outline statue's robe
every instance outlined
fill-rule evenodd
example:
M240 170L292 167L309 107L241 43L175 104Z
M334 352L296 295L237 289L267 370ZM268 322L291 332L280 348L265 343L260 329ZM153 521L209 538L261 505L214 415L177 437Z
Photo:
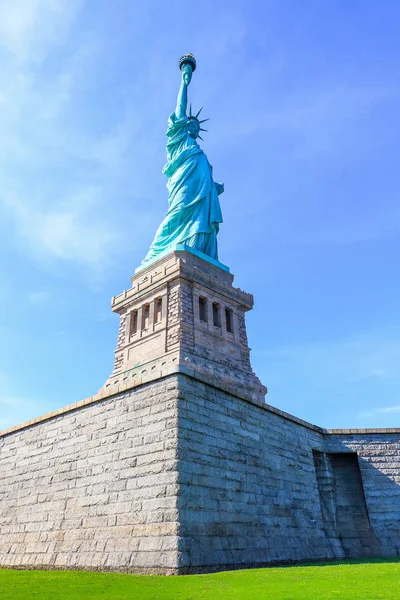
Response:
M189 135L187 124L189 120L186 116L179 120L173 112L168 120L167 141L167 162L163 170L168 179L167 187L169 192L168 211L158 230L147 254L142 264L155 260L160 255L168 250L173 250L177 244L185 244L213 258L218 260L217 243L217 235L222 216L218 195L223 191L223 185L213 181L212 168L205 154L199 146L196 140Z

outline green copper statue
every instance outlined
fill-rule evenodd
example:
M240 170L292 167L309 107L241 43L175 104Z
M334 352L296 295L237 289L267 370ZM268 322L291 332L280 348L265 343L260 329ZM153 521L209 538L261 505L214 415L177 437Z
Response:
M218 195L224 191L223 184L215 182L212 175L212 168L205 154L197 143L203 122L198 119L201 110L194 116L190 108L187 115L187 101L188 89L196 63L194 56L188 53L182 57L179 64L182 74L182 80L177 99L176 109L169 117L167 134L167 162L162 171L168 178L167 188L169 192L168 211L157 231L148 253L142 263L144 265L155 260L163 254L183 244L203 253L218 261L217 236L222 217Z

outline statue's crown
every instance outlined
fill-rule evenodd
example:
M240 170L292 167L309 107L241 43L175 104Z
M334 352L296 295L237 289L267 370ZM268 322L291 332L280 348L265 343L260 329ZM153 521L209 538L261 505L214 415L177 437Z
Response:
M192 108L190 103L189 109L189 113L188 120L195 120L199 125L199 126L203 123L209 120L209 118L201 120L198 118L203 108L202 106L195 116L192 113ZM200 131L207 131L207 130L201 127L200 126ZM204 139L199 135L198 137L201 139Z

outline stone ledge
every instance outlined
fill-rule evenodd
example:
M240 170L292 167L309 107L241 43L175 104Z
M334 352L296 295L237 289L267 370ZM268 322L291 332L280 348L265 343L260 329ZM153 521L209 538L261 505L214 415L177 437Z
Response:
M187 250L175 250L167 254L131 277L132 287L111 298L111 305L113 312L120 313L135 302L142 301L147 295L151 295L158 287L179 278L194 281L201 285L214 288L216 292L243 305L244 310L250 310L255 302L252 295L238 288L233 286L233 275ZM160 269L155 276L153 271ZM203 269L205 263L207 269Z
M17 432L69 413L84 407L89 406L145 385L176 374L182 374L239 398L249 403L257 406L269 412L323 435L342 435L383 434L387 433L394 434L400 434L400 428L342 429L325 429L313 424L270 405L254 397L251 393L247 394L242 391L215 378L210 379L208 376L204 375L182 365L177 365L146 376L135 378L134 382L130 382L113 386L85 399L7 429L0 432L0 438Z
M400 434L400 428L359 428L355 429L328 429L324 432L333 435L337 435L372 434L376 433L379 434L387 433L394 434Z
M182 374L239 398L249 403L254 404L265 410L292 421L298 424L322 433L325 431L318 427L271 406L260 400L250 393L246 394L241 390L220 380L206 376L182 365L178 365L155 372L146 377L141 377L135 378L134 382L130 382L113 386L107 389L103 389L97 394L67 406L30 420L2 431L0 431L0 438L9 435L82 408L119 395L147 384L177 374Z

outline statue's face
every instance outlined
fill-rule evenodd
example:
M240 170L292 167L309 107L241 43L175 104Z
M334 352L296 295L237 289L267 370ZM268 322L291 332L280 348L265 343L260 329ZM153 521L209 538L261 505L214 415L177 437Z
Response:
M188 131L190 136L195 139L198 137L200 129L200 125L199 124L196 120L192 119L188 122L187 128L188 126Z

